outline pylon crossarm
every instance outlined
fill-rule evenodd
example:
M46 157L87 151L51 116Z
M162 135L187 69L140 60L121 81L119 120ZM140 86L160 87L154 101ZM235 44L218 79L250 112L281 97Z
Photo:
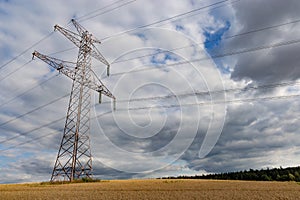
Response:
M81 42L82 37L85 35L90 35L91 43L91 48L90 55L94 58L98 60L102 63L107 66L107 74L109 77L109 71L110 65L109 63L99 51L94 44L95 43L102 43L98 39L92 36L86 29L73 19L71 21L75 27L78 32L78 34L64 28L58 25L56 25L54 26L55 30L57 30L61 33L78 47L80 48Z
M99 61L107 66L107 76L109 76L109 71L110 65L109 63L99 51L95 46L93 43L92 46L91 56L96 59L99 60Z
M89 32L87 30L74 19L71 19L72 24L74 25L76 29L80 36L82 36L84 33Z
M55 24L54 29L59 31L61 33L68 39L72 42L78 47L80 47L81 36L76 33L73 32L64 28L59 26L60 25L56 25Z
M77 31L81 37L85 34L89 32L88 31L74 19L71 20L71 21L75 27ZM99 40L93 36L92 37L92 43L97 43L101 44L100 40Z
M40 59L52 67L73 80L75 77L75 72L69 68L73 68L65 63L69 63L76 64L74 63L65 61L50 57L42 54L36 51L35 51L31 54L33 54L33 58L36 57Z
M85 86L91 89L100 93L100 92L104 95L111 98L115 98L114 97L110 91L103 85L99 85L93 82L90 82L89 80Z
M34 57L36 57L40 59L52 67L73 80L75 79L75 72L69 68L73 67L71 67L64 63L72 63L70 62L69 62L54 58L44 55L36 51L34 51L33 54ZM115 98L112 94L108 89L101 81L92 70L91 70L93 73L93 79L89 79L84 82L84 85L89 88L106 96L111 98Z
M114 95L109 91L109 90L98 77L94 71L92 69L91 72L93 74L91 74L94 81L93 81L94 83L97 82L96 85L96 89L93 89L101 94L99 95L103 95L102 94L110 98L115 99Z
M91 81L87 82L86 87L87 87L99 93L99 103L101 103L101 96L104 95L112 99L113 101L113 108L115 111L116 107L116 99L115 97L102 82L98 79L99 81L97 84L95 81Z

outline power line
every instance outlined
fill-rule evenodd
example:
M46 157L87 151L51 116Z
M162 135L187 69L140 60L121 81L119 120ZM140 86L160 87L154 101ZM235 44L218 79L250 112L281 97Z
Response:
M281 99L285 98L289 98L292 96L285 96L287 97L282 97L280 98L276 97L278 99L280 99L283 98ZM190 106L194 104L192 104L187 104L187 106ZM298 95L293 95L297 97L300 95L296 96ZM139 108L131 108L133 109L137 109ZM139 109L144 109L145 108L141 108ZM154 107L150 107L148 108L152 108ZM248 102L250 100L249 98ZM234 101L239 101L237 100L236 100ZM269 96L268 98L270 98ZM274 98L276 98L274 97L272 97ZM242 101L241 99L240 101ZM243 101L245 101L244 99ZM180 104L179 106L181 106ZM246 100L247 100L247 99L246 98ZM257 100L257 99L256 98L256 100ZM171 106L172 106L172 105L171 104Z
M154 22L144 25L142 25L132 29L126 30L122 32L109 36L102 38L101 41L106 40L110 38L122 35L127 33L132 32L139 29L144 28L151 26L167 21L183 16L187 15L191 13L195 12L208 8L224 3L230 1L228 0L223 0L212 4L195 9L191 10L187 12L182 13L168 18Z
M250 90L267 89L279 87L294 85L300 84L300 82L287 82L283 83L273 84L264 85L252 86L244 88L234 88L222 90L206 91L198 91L186 93L175 94L163 96L149 97L145 98L125 99L117 101L122 103L125 102L144 101L150 100L165 99L174 97L187 96L192 96L207 95L215 93L226 93L236 91L246 91ZM30 133L48 126L57 122L65 118L63 117L59 119L46 124L39 127L23 133L20 133L19 135L6 139L7 140L0 141L0 144L4 143L11 140L15 139L19 137L24 136ZM103 104L107 104L112 102L103 102ZM233 100L236 101L238 100Z
M177 97L194 96L199 96L215 94L222 93L226 93L239 91L244 92L252 90L269 89L280 87L284 87L288 86L299 85L300 83L300 82L282 82L284 83L267 84L263 85L251 86L235 88L224 89L220 90L206 91L198 91L182 93L175 94L171 94L163 96L148 97L142 98L127 99L123 99L116 101L119 103L123 103L139 101L156 100L161 99L165 99ZM112 102L110 102L103 102L103 104L108 104Z
M207 91L198 91L186 93L168 95L164 96L160 96L144 98L128 99L119 100L118 102L127 102L140 101L153 100L169 98L183 96L188 96L197 95L195 96L204 95L208 95L216 93L226 93L236 91L245 91L249 90L266 89L274 88L279 87L294 85L300 84L299 82L287 82L283 83L271 84L266 85L250 86L246 88L232 88L223 90ZM41 106L40 106L17 117L0 124L0 126L2 126L18 119L32 113L45 107L55 102L60 100L65 97L69 95L70 94L67 94L50 102ZM102 102L106 104L111 102Z
M284 23L271 26L258 29L245 32L241 33L226 37L226 38L223 39L229 39L235 37L244 35L257 32L264 31L270 29L277 28L283 26L292 24L300 22L300 18L296 20ZM141 58L148 56L153 56L161 53L173 51L182 49L193 46L191 45L189 45L187 46L175 48L167 51L162 51L152 54L143 55L138 57L121 60L113 62L114 63L116 63L128 61L136 59ZM2 79L1 78L0 82L7 78L7 77L11 75L17 71L24 67L31 62L31 60L26 63L9 74ZM227 56L228 53L224 53L226 54L213 55L210 57L214 58ZM51 54L55 54L67 51L75 48L73 46L72 48L60 51ZM262 47L262 49L277 47L277 45L272 45L268 46ZM139 69L134 72L145 71L145 69L144 69ZM125 74L123 73L115 73L117 74L111 74L113 75L111 76ZM240 54L240 52L232 52L234 53L230 53L230 54L234 55L235 54ZM296 41L292 41L291 44L300 42L297 39ZM203 42L205 43L197 43L200 44L205 44L208 42ZM251 51L253 50L249 50L247 51ZM208 41L211 42L213 41ZM285 45L287 44L282 44ZM1 104L0 106L1 108Z
M4 64L0 66L0 70L7 66L7 65L11 63L17 59L21 56L23 55L34 47L41 43L43 41L50 37L54 32L52 32L48 34L37 42L32 45L26 49L18 55L13 58Z
M49 37L54 33L52 32L37 42L32 45L28 48L22 52L22 53L15 57L11 60L0 67L1 70L3 68L24 54L32 48L40 43L44 40ZM37 108L19 116L13 119L7 121L1 124L0 125L1 126L2 126L13 121L22 117L26 115L36 111L44 107L61 99L61 98L59 98L55 100ZM135 0L133 1L127 2L111 9L99 14L98 14L83 20L87 20L96 16L103 14L121 7L133 2L137 0ZM19 68L10 73L1 80L0 81L1 81L7 78L11 75L25 66L31 62L31 59L30 61L26 63ZM12 101L28 92L28 91L34 89L32 88L27 91L23 93L1 105L0 106L0 107ZM117 3L122 1L118 1L116 2L111 4L103 8L97 10L99 10L104 9ZM81 17L82 18L89 15L87 14ZM45 81L45 82L49 80L49 79ZM92 12L93 13L97 11ZM64 97L66 96L61 97L63 98Z
M236 91L246 91L250 90L267 89L279 87L294 85L296 85L300 84L300 82L286 82L284 83L272 84L264 85L252 86L244 88L234 88L222 90L206 91L198 91L186 93L175 94L163 96L149 97L145 98L125 99L117 101L122 103L125 102L144 101L150 100L165 99L174 97L187 96L192 96L207 95L217 93L221 93L225 92L226 93ZM51 122L47 124L31 130L14 137L7 139L3 141L0 141L0 144L22 136L26 135L31 132L35 131L62 120L64 118L59 119ZM107 104L112 102L103 102L103 104ZM234 100L232 101L236 101L238 100Z
M134 73L146 71L155 70L159 70L165 68L172 67L178 65L186 64L194 62L202 61L211 59L212 58L219 58L236 55L240 54L247 53L274 48L290 45L299 43L300 41L300 39L295 39L297 40L292 40L268 45L250 48L246 49L242 49L237 51L228 52L220 54L212 55L209 57L199 58L191 60L182 61L168 64L158 65L156 65L160 67L152 68L148 68L150 67L145 68L137 69L139 70L134 70L126 72L115 73L110 75L111 76L117 76L130 73Z
M50 54L47 55L54 55L59 53L63 53L71 50L77 49L77 47L73 47L63 50L59 50L61 51L54 52Z
M216 55L211 56L211 58L218 58L233 55L249 52L267 49L268 48L279 47L281 46L294 44L300 42L300 40L291 40L293 41L289 41L278 43L265 46L258 47L242 50L241 50L234 52L230 52L222 54ZM133 73L143 71L158 69L161 69L162 67L158 68L145 68L132 71L128 72L124 72L111 74L111 76L115 76L129 73ZM167 67L176 65L185 64L191 62L199 61L209 59L207 58L200 58L202 59L197 59L189 61L185 61L166 65L163 65ZM32 61L29 61L19 68L19 69L23 67ZM48 81L47 79L44 83ZM1 107L4 105L2 104L0 107ZM51 80L53 78L52 76ZM4 79L0 80L1 81ZM22 95L24 94L23 92ZM17 98L12 98L15 99ZM5 102L4 104L6 104Z
M24 95L38 87L42 86L42 85L56 77L58 75L54 75L56 76L53 76L35 85L35 86L28 89L22 93L16 96L5 102L0 105L0 108L3 107L3 106L8 104L20 97L24 96Z
M31 143L32 142L39 140L52 135L55 133L62 132L63 130L64 129L59 129L61 130L51 132L50 134L48 133L44 135L37 137L27 141L14 145L2 150L0 150L0 152L3 152L20 146ZM98 115L96 117L90 118L92 119L96 119L94 118L99 117L101 116L112 112L113 111L108 111L108 112ZM45 125L45 126L37 128L39 129L43 128L48 125ZM57 122L55 121L52 122L48 124L51 124ZM4 142L0 142L0 143L4 143L7 141L2 141ZM60 120L64 119L62 118L60 119L58 120Z
M41 129L47 127L52 124L54 124L64 119L66 117L61 117L63 118L60 118L56 120L51 122L38 127L22 133L20 133L17 135L4 140L0 141L0 144L6 143L7 142L18 138L22 136L25 136L31 133Z
M62 128L61 130L55 131L50 134L49 133L45 135L42 135L33 139L27 141L14 145L2 150L0 150L0 152L4 152L11 149L27 144L31 143L32 142L37 141L49 136L53 135L54 133L58 133L64 130Z
M119 109L116 111L140 110L150 109L157 108L168 108L179 107L198 106L202 106L216 104L224 104L228 103L230 104L235 103L239 103L257 101L261 101L278 100L282 100L290 98L295 98L300 97L300 94L296 95L275 96L259 98L239 99L235 100L223 101L219 101L205 102L190 104L185 104L177 105L179 104L167 105L152 106L146 107L131 108L125 109ZM20 143L2 150L0 150L0 152L3 152L20 146L42 139L51 135L53 135L53 133L57 133L57 131L56 131L49 134L49 133L45 135L40 136L31 140ZM112 113L112 111L108 111L108 112L103 113L92 118L90 119L96 119L107 114ZM63 130L59 130L59 132L61 131Z
M299 23L300 21L300 19L297 19L292 21L279 24L266 27L259 28L257 29L251 30L228 36L223 38L223 40L231 39L237 37L259 32L268 30L284 26ZM168 50L164 50L154 53L147 54L136 57L125 59L113 61L111 64L124 62L142 58L146 57L153 56L163 53L167 53L173 51L179 50L187 48L192 47L195 45L193 44L189 45L175 48ZM50 55L61 53L75 49L78 47L73 47L71 48L70 48L52 53ZM211 40L204 42L196 43L196 45L202 45L209 44L216 41L217 40Z
M233 38L250 34L268 30L284 26L293 24L298 23L300 22L300 18L296 20L279 24L261 28L240 33L229 36L222 38L222 40L232 39ZM167 53L169 52L183 49L193 47L195 44L192 44L190 45L174 48L169 50L165 50L161 51L155 53L147 54L140 56L127 59L119 60L113 62L110 64L124 62L133 60L150 56L154 56L163 53ZM211 40L209 41L197 43L196 44L197 45L204 45L212 43L218 41L216 40Z
M55 54L69 51L74 49L77 47L74 47L70 48L60 51L52 53L49 55L53 55ZM127 32L120 32L122 33L118 33L117 35L121 35L127 33ZM240 1L242 0L237 0L232 2L230 3L232 4ZM221 7L226 6L226 5L227 4L216 7L214 8L218 8ZM129 32L133 31L135 31L131 29L127 31L129 31ZM106 39L110 38L110 36L107 37L103 39ZM138 27L134 29L139 29ZM173 21L179 20L177 19ZM113 36L115 35L111 36L112 37L115 37ZM117 62L112 62L115 63ZM210 10L212 10L211 8ZM190 17L189 15L188 17ZM180 19L182 19L181 17ZM172 20L171 22L173 22ZM155 21L154 23L156 23ZM147 26L146 24L145 26Z
M280 100L281 99L293 98L300 97L300 94L296 95L292 95L280 96L275 96L258 98L240 99L231 100L223 101L217 101L203 102L197 103L183 104L163 105L144 107L133 108L125 109L121 109L117 111L137 110L140 110L158 108L166 108L181 107L198 106L202 106L220 104L225 104L240 103L258 101L274 100L276 99Z
M49 102L34 109L18 116L2 123L0 125L1 126L5 125L9 123L25 116L32 113L45 107L58 101L70 95L68 94L67 94L63 96L53 100Z
M93 16L88 17L88 16L95 13L99 11L101 11L112 6L121 2L125 0L120 0L118 1L117 1L108 5L91 12L82 16L75 18L78 22L80 22L85 21L90 19L107 13L112 11L129 4L134 2L138 0L133 0L120 5L109 10L107 10L101 13L99 13ZM77 47L72 47L67 49L59 51L49 54L50 55L54 55L59 53L63 53L74 49L77 49ZM86 17L87 17L89 18L84 19L82 19Z
M26 49L18 55L13 58L4 64L0 66L0 70L12 62L17 59L21 56L25 54L26 52L30 50L34 47L38 45L40 43L45 40L53 34L55 32L52 32L50 33L32 45ZM126 3L112 9L108 10L104 12L88 18L80 21L85 21L92 18L103 14L111 11L116 10L116 9L126 5L135 1L137 1L138 0L133 0L131 1ZM109 4L109 5L99 9L100 10L102 10L119 2L123 1L125 0L121 0L119 1L114 2L116 3ZM91 14L87 14L83 16L82 16L79 18L78 19L82 18ZM93 13L97 11L94 11L90 13ZM56 52L59 53L61 52ZM67 51L66 49L65 51Z
M60 132L64 131L63 130L62 128L61 130L55 131L50 133L50 134L48 133L44 135L37 137L28 141L27 141L14 145L2 150L0 150L0 152L3 152L20 146L36 141L52 135L55 133ZM48 124L38 128L36 130L32 130L30 131L35 131L39 129L43 128L49 125L57 122L58 121L63 119L62 117L61 119L51 122ZM92 119L96 119L96 118L107 114L112 112L113 111L109 111L104 113L103 113L91 118ZM3 143L7 142L5 141L1 142L0 143L0 144Z
M199 13L195 13L184 17L182 17L178 19L171 20L165 23L158 25L158 27L171 23L177 21L188 18L201 14ZM231 1L226 4L221 5L213 7L214 8L207 9L210 11L221 8L222 7L229 6L227 5L232 5L241 1L244 1L242 0L233 0Z
M6 79L10 76L16 72L20 70L30 63L31 62L33 61L31 60L29 60L29 61L19 67L18 67L14 70L8 74L6 75L1 79L0 78L0 82Z
M88 13L74 19L78 20L77 21L85 17L89 17L88 16L103 10L110 7L123 1L125 0L119 0L117 1L112 3L100 8Z
M240 99L221 101L214 101L202 102L186 104L179 104L163 105L149 106L132 108L118 109L115 111L114 112L122 111L135 110L141 110L157 108L166 108L181 107L198 106L202 106L220 104L227 104L240 103L247 102L260 101L277 100L275 99L281 100L285 99L292 98L300 97L300 94L296 94L298 95L291 95L279 96L275 96L256 98ZM96 116L97 119L100 116ZM104 115L108 114L109 113L105 113Z
M120 5L105 11L95 15L89 17L81 20L78 20L78 22L80 22L88 20L92 18L95 18L96 17L112 11L124 6L125 6L138 0L132 0L127 2L126 2Z

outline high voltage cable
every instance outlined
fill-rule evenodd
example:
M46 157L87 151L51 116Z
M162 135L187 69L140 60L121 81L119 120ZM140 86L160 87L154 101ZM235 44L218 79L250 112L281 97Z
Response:
M103 10L110 7L123 1L125 0L119 0L117 1L112 3L100 8L95 10L83 15L76 18L75 18L77 21L83 18L88 17L88 16Z
M78 49L78 47L72 47L67 49L66 49L55 52L54 52L50 54L47 55L54 55L59 53L63 53L71 50Z
M278 100L282 100L284 99L300 97L300 93L299 95L291 95L279 96L275 96L259 98L239 99L236 100L222 101L203 102L190 104L185 104L177 105L179 104L167 105L152 106L146 107L142 107L123 109L118 109L117 111L139 110L151 109L156 108L167 108L180 107L199 106L203 106L208 105L230 103L228 104L237 103L249 102L258 101ZM20 143L2 150L0 150L0 152L3 152L16 147L36 141L42 139L60 131L62 131L62 128L61 130L53 132L52 133L40 136L31 140ZM107 111L109 112L103 113L92 118L90 119L95 119L110 113L112 113L112 111Z
M109 10L107 10L101 13L99 13L96 15L89 17L85 19L81 19L84 18L92 14L105 9L121 2L125 0L120 0L118 1L117 1L108 5L91 12L82 16L75 18L78 22L85 21L95 17L112 11L129 4L134 2L138 0L133 0L120 5ZM48 55L52 55L65 52L78 48L76 47L72 47L64 50L58 51L50 54Z
M235 37L244 35L257 32L264 31L270 29L277 28L283 26L292 24L300 22L300 19L280 24L262 28L245 32L229 36L224 38L225 39L230 39ZM149 56L153 56L157 55L161 53L167 52L174 51L186 48L193 46L194 45L187 45L189 46L185 46L176 48L166 51L161 51L156 53L148 54L132 58L121 60L113 62L111 63L117 63L124 62ZM3 78L1 81L7 78L7 76L10 76L21 68L25 67L30 61L20 67ZM76 47L73 47L68 49L56 52L49 54L51 55L55 54L60 53L74 49ZM211 58L215 58L227 56L228 53L224 53L226 54L212 55ZM260 47L263 49L275 47L278 47L275 45L269 45L271 46L266 46ZM231 55L240 54L240 52L233 52L229 54ZM128 72L121 73L110 74L113 75L111 76L124 74ZM214 41L208 41L210 42L198 43L197 42L198 45L212 42ZM296 41L292 41L291 44L300 42L297 39ZM143 71L147 69L140 69L135 71L136 72ZM250 51L254 51L252 50L247 50ZM282 44L285 45L287 44ZM153 69L148 69L151 70ZM1 104L0 106L1 108Z
M250 52L261 50L288 45L295 44L300 42L300 40L294 40L290 41L282 42L278 43L269 45L258 47L246 49L233 52L230 52L222 54L216 55L212 55L211 58L217 58L234 55ZM189 63L198 61L210 59L208 58L199 58L201 59L196 59L188 61L184 61L175 63L173 63L165 65L159 67L161 68L144 68L132 71L127 72L123 72L111 74L111 76L116 76L131 73L139 72L144 71L161 69L167 67ZM285 23L286 24L299 22L300 20L296 20L296 21ZM1 108L4 104L8 104L6 103L0 105ZM279 26L281 25L277 25L275 26ZM17 98L13 98L13 100L15 99ZM266 28L265 28L263 29L268 29Z
M21 56L25 54L26 52L30 50L34 47L41 43L43 41L50 37L54 32L52 32L48 34L37 42L32 45L26 49L18 55L13 58L4 64L0 66L0 70L2 69L12 62L17 59Z
M26 49L18 55L0 67L1 70L3 68L21 56L34 47L49 37L54 33L52 32L51 32L43 38ZM0 81L2 81L7 78L14 73L24 67L32 61L29 61L17 69L10 73L2 79ZM0 105L0 107L1 107L6 104L9 103L14 100L18 97L25 94L27 91L20 95L8 101L3 104ZM123 1L125 0L120 0L106 6L98 10L104 9L108 7ZM127 4L123 4L117 7L119 8L128 4L132 2L126 3ZM59 53L67 51L67 50L63 50L63 51L57 52L55 53ZM87 14L83 16L79 18L81 18L90 14ZM108 10L111 11L118 8L113 8L115 9ZM69 50L75 48L70 48ZM44 83L48 81L47 79ZM107 13L108 11L104 12ZM137 0L133 0L135 1ZM95 10L94 12L96 12ZM29 90L31 90L30 88Z
M0 78L0 82L6 79L10 76L16 72L20 70L26 66L31 62L33 61L31 60L29 60L29 61L19 67L18 67L14 70L7 74L1 79Z
M118 60L111 63L111 64L116 63L124 62L137 59L146 57L150 56L154 56L163 53L167 53L173 51L179 50L192 47L195 45L204 45L212 43L218 40L209 40L211 41L203 42L202 42L185 46L174 48L173 49L160 51L155 53L147 54L140 56L122 60ZM232 39L233 38L249 34L264 31L271 29L277 28L279 27L293 24L298 23L300 22L300 18L296 20L284 23L266 27L248 31L236 34L222 38L222 40Z
M77 47L73 47L71 48L70 48L60 51L52 53L49 55L53 55L55 54L64 52L72 50L76 48ZM241 1L242 0L236 0L238 1L231 2L231 4ZM133 31L131 28L129 31L128 29L128 32L126 30L126 33L127 33ZM125 34L125 32L122 32L120 33L117 34L119 35ZM152 25L152 22L151 24L145 25L144 26L146 27ZM105 38L104 39L112 37L114 37L114 34L113 36L109 36ZM215 8L218 8L222 6L225 6L223 5L220 6ZM138 27L134 29L139 29L139 27ZM153 23L157 23L159 22L155 22ZM179 20L179 19L175 19L178 20ZM167 21L169 20L164 20ZM179 18L181 19L183 18Z
M178 104L164 105L150 106L140 107L134 108L134 107L122 109L115 110L118 111L116 112L121 111L136 110L140 110L160 108L169 108L180 107L199 106L213 105L220 104L227 104L248 102L259 101L273 100L277 99L281 100L283 99L300 97L300 94L298 94L296 95L275 96L267 97L256 98L240 99L221 101L214 101L202 102L186 104Z
M230 39L241 36L268 30L284 26L299 23L300 21L300 19L299 19L279 24L261 28L256 29L243 32L229 36L222 38L224 40ZM178 47L168 50L164 50L154 53L146 54L141 56L125 59L121 60L117 60L111 63L112 64L117 63L124 62L141 58L158 55L162 53L167 53L173 51L179 50L191 47L193 47L196 44L191 44L186 46ZM72 47L67 49L59 51L49 54L50 55L61 53L75 49L76 47ZM217 41L215 40L209 40L211 41L196 43L197 46L198 45L203 45L211 43Z
M16 56L12 58L12 59L0 66L0 70L17 59L21 56L23 55L34 47L36 46L45 40L49 37L55 32L53 30L52 32L48 34L44 37L35 43L33 44L22 52ZM123 4L110 10L105 11L106 14L108 12L114 10L121 7L133 2L137 0L132 0L134 1L131 1L125 4ZM119 2L124 1L122 0L118 1L117 1L104 7L98 10L105 9L107 7L111 6ZM87 14L81 17L80 18L84 17L90 14ZM101 13L96 16L98 16L102 14L104 14L105 13ZM81 20L83 21L87 20L87 19L83 19L85 20ZM91 17L89 18L88 19L93 18Z
M185 93L167 95L163 96L149 97L144 98L126 99L118 100L117 103L119 103L139 101L156 100L161 99L165 99L174 97L187 96L194 96L207 95L219 93L225 93L237 91L246 91L250 90L267 89L279 87L294 85L296 85L300 84L300 82L283 82L285 83L271 84L265 85L251 86L244 88L233 88L221 90L205 91L197 91ZM67 94L50 102L34 109L24 114L20 115L17 117L7 121L1 124L0 125L1 126L9 123L34 112L43 108L55 102L60 100L65 97L69 95L70 94ZM103 104L107 104L112 102L103 102Z
M0 150L0 152L2 152L18 147L23 145L28 144L35 141L39 140L52 135L55 133L57 133L63 131L63 129L57 131L55 131L50 134L48 133L47 135L43 135L35 138L28 141L27 141L14 145L2 150Z
M1 122L0 126L2 126L16 120L25 116L32 113L45 107L58 101L70 95L68 94L67 94L63 96L53 100L49 102L34 109L18 116L2 123Z
M30 143L34 141L36 141L52 135L55 133L62 132L63 130L64 129L60 129L60 130L52 132L50 134L48 133L44 135L34 138L28 141L27 141L14 145L2 150L0 150L0 152L3 152L17 147L20 146ZM103 113L96 116L90 119L96 119L96 118L112 112L113 111L109 111L104 113ZM48 124L51 124L57 122L55 121L52 122ZM45 126L43 127L39 127L39 129L44 128ZM5 140L3 143L6 142Z
M287 82L285 83L275 84L265 85L253 86L245 88L234 88L223 90L217 90L209 92L196 92L172 95L161 96L144 98L140 98L125 100L120 100L117 102L125 102L140 101L153 100L162 99L181 96L187 96L196 95L194 96L211 94L213 93L230 92L238 90L243 91L261 89L268 89L277 87L293 85L298 84L300 84L299 82ZM29 133L40 129L57 122L65 117L63 117L59 119L26 132L3 141L0 141L0 144L11 140L25 135ZM215 101L207 103L208 102L206 102L190 104L181 104L184 106L198 105L215 104L219 104L223 102L224 101ZM286 95L288 96L283 96L267 97L259 98L259 100L261 100L279 98L281 99L291 97L298 97L298 95L290 96L292 95ZM226 103L237 102L249 101L253 101L258 98L253 98L251 99L245 99L231 100L227 100ZM158 108L162 107L165 108L182 106L180 105L160 105L162 106L158 106ZM152 107L144 107L143 109L149 108L153 108L153 105ZM136 108L129 108L132 110L136 110ZM111 102L102 102L106 104ZM98 117L94 117L90 119L97 118ZM140 109L139 107L138 110Z
M80 22L85 21L91 19L91 18L95 18L96 17L112 11L124 6L134 2L138 0L132 0L128 2L126 2L120 5L105 11L98 14L92 16L85 19L80 20L79 18L78 22Z
M195 96L208 95L220 93L226 93L233 92L237 91L244 92L251 90L268 89L280 87L282 87L294 85L299 85L300 83L300 82L283 82L285 83L270 84L264 85L252 86L237 88L232 88L219 90L207 91L198 91L182 93L165 95L165 96L146 97L144 98L124 99L118 100L117 103L124 103L130 102L141 101L154 100L163 99L186 96ZM108 104L112 102L110 102L104 102L101 104Z
M160 67L153 68L149 68L149 67L145 68L137 69L139 70L134 70L126 72L115 73L110 75L111 76L117 76L130 73L142 72L143 71L158 70L174 66L179 65L191 63L206 60L208 60L212 58L220 58L235 55L263 50L285 46L299 43L300 41L300 39L296 39L298 40L293 40L282 42L277 43L269 45L262 46L245 49L243 49L236 51L228 52L220 54L212 55L209 57L198 58L196 59L183 61L171 63L170 64L156 65Z
M283 99L300 97L300 94L296 95L292 95L278 96L266 97L258 98L240 99L231 100L223 101L214 101L195 103L185 104L181 104L163 105L153 106L133 108L123 109L119 109L118 111L137 110L141 110L157 108L167 108L180 107L199 106L211 105L222 104L241 103L246 102L261 101L279 99Z
M0 141L0 144L2 144L15 139L21 137L21 136L25 136L33 132L41 129L44 128L48 127L49 125L54 124L64 119L66 117L61 117L63 118L60 118L56 120L51 122L38 127L25 132L19 133L17 134L19 135L14 136L4 140Z
M300 41L298 40L292 40L294 41L289 41L275 44L267 46L252 48L244 50L242 50L235 52L231 52L229 53L212 56L212 58L222 57L230 55L238 54L248 52L260 50L268 48L283 46L284 45L288 45L292 44L297 43ZM145 69L141 69L133 71L121 73L112 74L112 76L120 75L122 74L138 72L143 71L155 69L159 69L157 68L143 68ZM176 63L170 64L167 66L172 66L180 64L183 64L196 61L202 60L204 59L197 59L195 60L191 61L187 61ZM13 100L15 99L17 98L13 98ZM0 106L0 107L4 105L0 105ZM47 81L46 79L45 83ZM23 92L22 96L24 94ZM208 58L203 58L206 59ZM235 88L234 90L236 90ZM7 104L6 102L5 104Z
M227 3L229 4L225 4L213 7L214 8L207 9L210 11L221 8L221 7L225 7L226 6L235 4L241 1L244 1L242 0L237 0L233 1L233 0L229 2ZM201 14L199 13L194 13L194 14L183 17L182 17L178 19L171 20L166 23L164 23L157 26L160 27L173 22L188 18Z
M109 36L102 38L101 41L106 40L110 38L122 35L127 33L132 32L139 29L144 28L158 24L173 19L190 14L191 13L201 10L218 5L230 1L228 0L223 0L212 4L195 9L191 10L190 11L179 14L165 19L150 23L146 25L142 25L132 29L126 30L122 32Z
M5 102L0 105L0 108L3 107L3 106L8 104L20 97L23 96L34 89L41 86L47 82L51 80L57 76L56 74L55 76L53 76L43 81L38 83L38 84L33 87L30 88L18 95Z

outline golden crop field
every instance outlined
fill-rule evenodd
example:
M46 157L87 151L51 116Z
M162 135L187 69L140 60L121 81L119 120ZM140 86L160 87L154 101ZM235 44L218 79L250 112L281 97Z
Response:
M178 199L182 200L189 199L203 199L207 200L212 199L226 199L230 200L237 199L269 199L292 199L290 200L300 199L300 185L294 182L265 182L243 181L228 181L206 180L172 180L121 180L103 181L95 183L83 183L56 185L26 184L16 184L0 185L0 200L10 199L52 199L125 199L146 199L150 200L155 199Z

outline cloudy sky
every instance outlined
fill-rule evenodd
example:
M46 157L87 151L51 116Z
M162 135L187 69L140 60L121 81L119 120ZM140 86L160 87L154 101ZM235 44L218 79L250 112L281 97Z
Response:
M103 43L96 46L111 65L111 76L107 77L104 65L96 60L92 61L93 70L114 95L117 99L117 109L113 113L110 98L103 98L104 103L98 105L98 95L92 91L91 128L91 145L95 177L105 179L150 178L165 176L190 175L276 167L298 166L300 162L299 121L299 83L300 17L299 12L300 4L299 0L191 0L187 1L111 0L38 1L34 0L19 1L11 0L0 0L0 158L0 183L19 182L46 181L50 178L62 136L72 81L37 59L32 60L32 52L36 50L44 54L61 59L76 62L78 49L60 33L52 30L55 23L70 30L76 31L70 22L73 18Z

